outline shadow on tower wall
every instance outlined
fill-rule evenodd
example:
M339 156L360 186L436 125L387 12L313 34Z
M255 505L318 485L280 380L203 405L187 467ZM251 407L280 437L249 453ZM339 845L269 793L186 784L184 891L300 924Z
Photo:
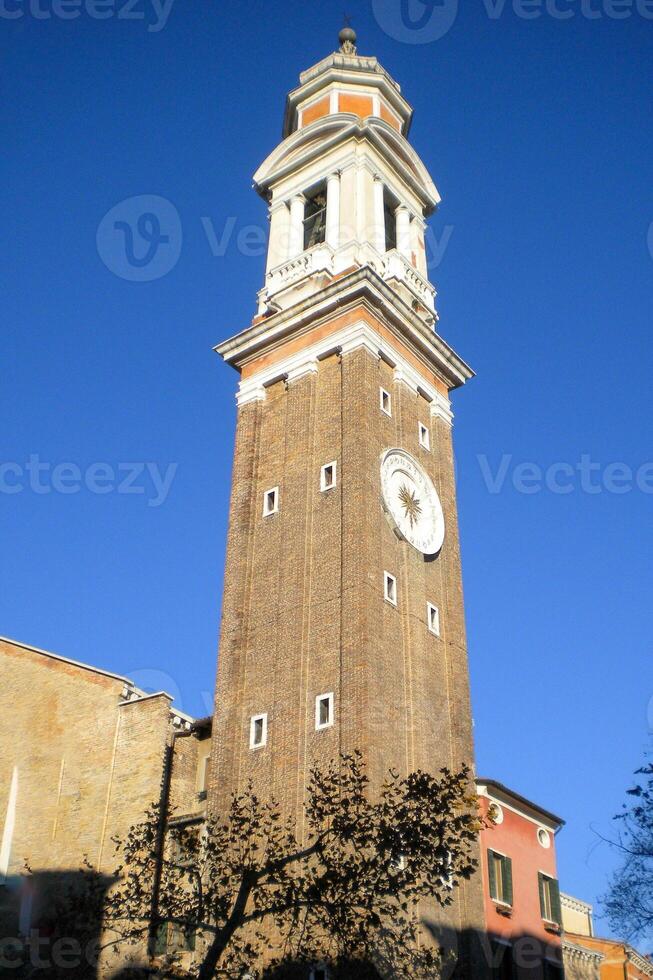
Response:
M0 977L14 980L99 980L98 957L102 927L102 910L107 891L114 882L111 878L82 870L73 872L40 872L11 879L0 888ZM544 943L534 936L522 935L513 938L509 948L496 937L472 930L462 932L424 923L443 952L443 964L439 980L555 980L563 977L559 942ZM371 962L351 961L337 965L327 964L329 980L396 980L370 958ZM132 965L113 974L109 980L171 980L176 974ZM308 980L312 970L305 964L288 962L265 973L265 980Z
M40 871L10 878L0 888L0 976L20 980L95 980L102 926L102 911L107 891L113 882L112 878L90 871Z

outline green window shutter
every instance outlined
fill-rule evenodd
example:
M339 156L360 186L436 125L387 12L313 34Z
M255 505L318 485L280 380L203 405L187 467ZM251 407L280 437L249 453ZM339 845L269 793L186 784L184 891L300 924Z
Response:
M544 875L540 872L538 872L538 886L539 890L540 910L542 919L546 918L545 917L545 907L544 884Z
M559 883L557 879L551 879L550 884L550 890L552 914L553 921L559 925L562 925L561 909Z
M494 852L488 848L487 854L489 885L490 898L495 899L498 897L496 893L496 875L494 863Z
M502 898L505 903L512 906L513 902L512 862L512 860L508 857L504 857L503 859L504 893Z

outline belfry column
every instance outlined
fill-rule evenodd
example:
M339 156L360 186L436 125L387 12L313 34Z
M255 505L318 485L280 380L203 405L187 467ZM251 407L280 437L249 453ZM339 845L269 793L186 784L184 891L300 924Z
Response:
M340 172L338 171L329 175L327 179L326 227L325 236L326 244L335 250L340 246Z
M383 255L386 251L385 242L384 190L384 185L381 177L378 174L374 176L374 225L372 231L373 242L378 252Z
M410 262L411 257L410 213L406 205L399 205L395 211L396 219L396 228L397 248L404 257Z
M306 198L301 194L297 194L291 199L290 206L290 223L289 240L288 259L291 259L301 254L304 250L304 226L305 208Z

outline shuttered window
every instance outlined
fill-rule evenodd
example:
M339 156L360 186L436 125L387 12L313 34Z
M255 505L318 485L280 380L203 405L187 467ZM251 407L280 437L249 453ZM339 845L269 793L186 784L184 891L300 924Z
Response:
M546 875L540 872L538 876L539 885L540 907L543 920L561 925L561 914L559 884L557 880Z
M512 947L501 943L491 942L492 962L492 980L513 980L514 975Z
M512 862L510 858L492 850L488 850L488 869L490 896L493 900L509 906L513 905Z

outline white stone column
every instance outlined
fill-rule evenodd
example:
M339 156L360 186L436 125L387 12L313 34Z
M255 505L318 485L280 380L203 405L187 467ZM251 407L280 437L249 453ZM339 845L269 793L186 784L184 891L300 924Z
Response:
M386 250L385 229L384 202L384 185L381 177L377 174L374 178L374 209L372 235L373 233L372 243L383 256Z
M340 171L328 175L327 182L326 229L325 234L325 243L335 250L340 246Z
M411 222L411 248L416 257L416 266L421 275L428 279L427 257L425 247L425 234L426 226L422 216L414 216Z
M289 236L288 259L291 259L301 254L304 250L304 223L306 199L302 194L298 194L291 199L290 206L290 223Z
M270 223L268 253L266 272L286 261L288 256L290 216L288 204L284 201L278 202L272 204L269 215Z
M397 249L410 263L411 259L410 213L406 205L399 205L395 211L396 221L396 229Z

